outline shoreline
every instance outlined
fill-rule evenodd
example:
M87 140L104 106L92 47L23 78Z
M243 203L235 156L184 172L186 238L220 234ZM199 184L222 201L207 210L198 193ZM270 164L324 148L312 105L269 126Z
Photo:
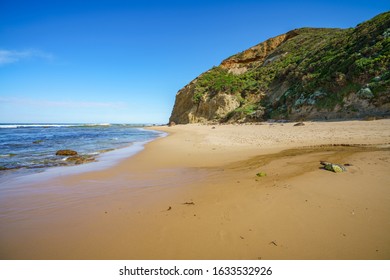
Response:
M143 151L107 169L62 177L37 185L32 184L34 192L28 196L22 193L9 194L10 201L1 197L0 234L0 259L308 259L388 259L390 255L390 240L386 234L390 229L388 218L390 214L389 192L388 188L390 163L390 120L366 122L308 123L301 127L294 127L293 124L266 124L255 126L205 126L193 125L149 128L168 132L169 136L147 143ZM345 173L338 174L320 169L319 160L324 160L352 164ZM311 144L368 144L374 147L326 146L320 147L306 147ZM255 175L262 170L268 175L262 179ZM384 147L373 146L386 143Z
M155 131L158 135L157 137L144 141L135 141L128 144L129 145L116 148L110 148L105 151L99 150L93 153L95 156L92 161L79 164L73 164L55 166L43 167L36 170L33 168L19 168L4 170L0 177L0 183L9 185L13 187L21 184L28 183L32 181L36 183L53 179L63 176L68 176L102 170L113 167L121 162L121 161L131 157L143 150L145 145L150 142L167 135L165 132ZM146 130L144 127L136 127L137 129ZM62 160L66 161L66 157Z

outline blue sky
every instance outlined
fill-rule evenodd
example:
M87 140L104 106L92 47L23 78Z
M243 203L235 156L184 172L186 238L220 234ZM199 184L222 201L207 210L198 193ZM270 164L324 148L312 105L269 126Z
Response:
M229 56L246 49L269 38L299 27L352 27L380 13L390 10L389 0L345 1L252 1L248 0L202 1L118 1L114 0L100 1L65 1L45 0L37 1L1 0L0 5L0 122L37 122L134 123L167 123L177 91L196 77Z

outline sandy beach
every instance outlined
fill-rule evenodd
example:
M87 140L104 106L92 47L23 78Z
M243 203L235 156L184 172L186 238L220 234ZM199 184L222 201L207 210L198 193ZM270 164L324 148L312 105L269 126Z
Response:
M15 188L3 188L0 198L0 259L299 259L390 259L390 124L390 120L371 121L305 122L303 126L296 126L292 123L263 123L255 125L183 125L149 128L169 132L168 136L147 144L144 150L108 169L67 176L65 168L63 176L44 181L26 183ZM321 169L320 160L346 165L347 172L335 173ZM255 176L262 171L266 176Z

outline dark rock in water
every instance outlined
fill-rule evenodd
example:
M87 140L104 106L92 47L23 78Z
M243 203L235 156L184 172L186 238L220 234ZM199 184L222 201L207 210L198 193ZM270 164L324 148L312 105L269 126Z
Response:
M294 124L294 126L302 126L306 125L302 122L297 122L299 123Z
M73 156L79 154L76 151L72 150L58 150L56 153L56 155L63 156Z
M10 169L3 166L0 166L0 171L7 170L8 170Z
M39 144L43 142L43 140L37 140L32 142L34 143L32 144Z
M83 156L78 155L74 156L71 156L66 159L66 161L73 162L75 164L81 164L96 161L94 160L96 159L91 156Z

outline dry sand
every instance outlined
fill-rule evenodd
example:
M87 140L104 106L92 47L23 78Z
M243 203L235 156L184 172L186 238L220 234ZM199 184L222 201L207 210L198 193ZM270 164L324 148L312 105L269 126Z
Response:
M293 126L294 123L250 125L193 125L153 128L169 132L169 136L147 144L145 150L109 169L69 176L65 175L45 182L27 184L16 189L2 191L0 198L0 259L390 259L390 120L372 121L318 122L306 122L304 126ZM342 164L349 163L346 173L334 173L320 169L320 159ZM267 177L256 177L257 172L266 172Z

